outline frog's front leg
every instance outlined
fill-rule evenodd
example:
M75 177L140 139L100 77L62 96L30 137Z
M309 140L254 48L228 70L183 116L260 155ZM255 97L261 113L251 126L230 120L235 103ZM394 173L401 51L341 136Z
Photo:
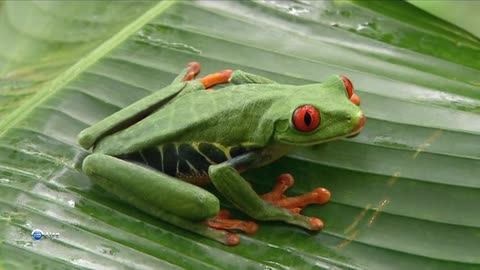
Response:
M190 92L195 91L204 90L203 85L197 81L191 81L200 70L200 65L195 62L191 62L179 74L170 85L143 98L116 112L105 118L93 125L83 130L79 135L79 144L88 149L95 145L98 141L107 136L130 126L140 121L149 115L163 107L178 97Z
M241 177L238 170L244 170L260 160L262 153L251 152L220 164L210 166L209 171L209 175L211 180L217 189L232 202L235 206L255 219L262 220L278 220L293 224L312 230L318 230L323 228L323 223L320 219L313 217L309 217L299 214L300 210L305 206L312 203L321 204L328 202L330 195L327 189L319 188L312 192L296 197L287 197L282 193L293 184L293 178L288 175L282 175L273 191L260 197L251 187L250 184Z
M194 232L227 245L238 245L239 239L237 235L229 232L210 228L202 221L217 214L219 210L219 201L213 194L201 188L154 170L110 156L102 154L91 154L83 161L83 170L97 184L116 196L141 210L178 227Z

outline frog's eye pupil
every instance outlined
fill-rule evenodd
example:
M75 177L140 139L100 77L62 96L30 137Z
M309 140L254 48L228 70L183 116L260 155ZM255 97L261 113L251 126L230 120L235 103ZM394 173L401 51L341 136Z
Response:
M348 98L351 98L354 92L353 84L351 82L348 78L342 75L340 76L345 86L347 92Z
M320 114L318 110L314 106L310 105L304 105L297 108L294 112L292 116L292 122L294 126L298 131L307 132L312 131L317 128L320 124Z
M307 126L310 126L312 119L312 118L309 112L306 112L304 117L304 121Z

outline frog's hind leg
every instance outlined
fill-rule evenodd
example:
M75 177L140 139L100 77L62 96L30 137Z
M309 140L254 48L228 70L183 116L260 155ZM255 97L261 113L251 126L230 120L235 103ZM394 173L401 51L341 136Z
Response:
M292 175L288 174L283 174L278 177L278 181L272 191L260 196L264 200L269 202L276 206L281 207L287 209L296 214L300 214L304 207L310 204L324 204L328 202L330 198L330 193L327 189L323 188L318 188L313 191L299 196L293 197L288 197L283 193L294 184L294 179ZM323 227L323 223L319 218L317 221L320 227Z
M205 224L204 220L210 218L219 212L219 200L211 193L201 188L179 180L157 171L104 154L92 154L84 159L82 170L97 184L120 199L127 202L141 210L166 222L222 243L226 245L237 245L240 240L236 234L211 228Z

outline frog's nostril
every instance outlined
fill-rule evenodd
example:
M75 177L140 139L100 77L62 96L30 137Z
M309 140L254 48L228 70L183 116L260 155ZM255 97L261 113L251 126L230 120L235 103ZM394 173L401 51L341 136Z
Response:
M348 138L352 138L358 135L365 124L366 120L366 118L363 114L359 114L361 115L357 118L354 119L358 120L356 124L356 125L352 131L351 135L349 136L348 137Z
M365 124L366 123L366 119L365 115L362 114L357 124L357 125L356 129L358 130L362 128Z

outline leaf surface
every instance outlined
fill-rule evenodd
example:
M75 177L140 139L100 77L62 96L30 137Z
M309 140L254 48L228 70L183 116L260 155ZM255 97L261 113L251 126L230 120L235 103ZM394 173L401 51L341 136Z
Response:
M45 268L50 269L170 269L184 268L192 269L478 269L480 265L480 216L477 209L480 204L480 87L480 43L477 38L406 3L319 1L250 2L216 1L112 2L6 1L0 3L0 174L0 261L5 269ZM245 174L259 192L269 191L279 173L291 172L297 181L289 194L301 194L319 186L329 188L333 195L329 205L308 207L305 214L322 217L326 229L316 234L277 222L260 222L261 230L253 236L242 236L239 247L226 247L157 220L119 201L93 184L80 170L82 160L88 153L77 144L76 137L81 130L138 99L169 84L177 72L191 61L201 62L203 75L227 68L240 69L291 84L318 82L332 74L344 74L350 78L362 99L362 107L367 117L367 124L358 137L297 150L279 161ZM58 239L31 240L31 231L36 228L61 234Z

